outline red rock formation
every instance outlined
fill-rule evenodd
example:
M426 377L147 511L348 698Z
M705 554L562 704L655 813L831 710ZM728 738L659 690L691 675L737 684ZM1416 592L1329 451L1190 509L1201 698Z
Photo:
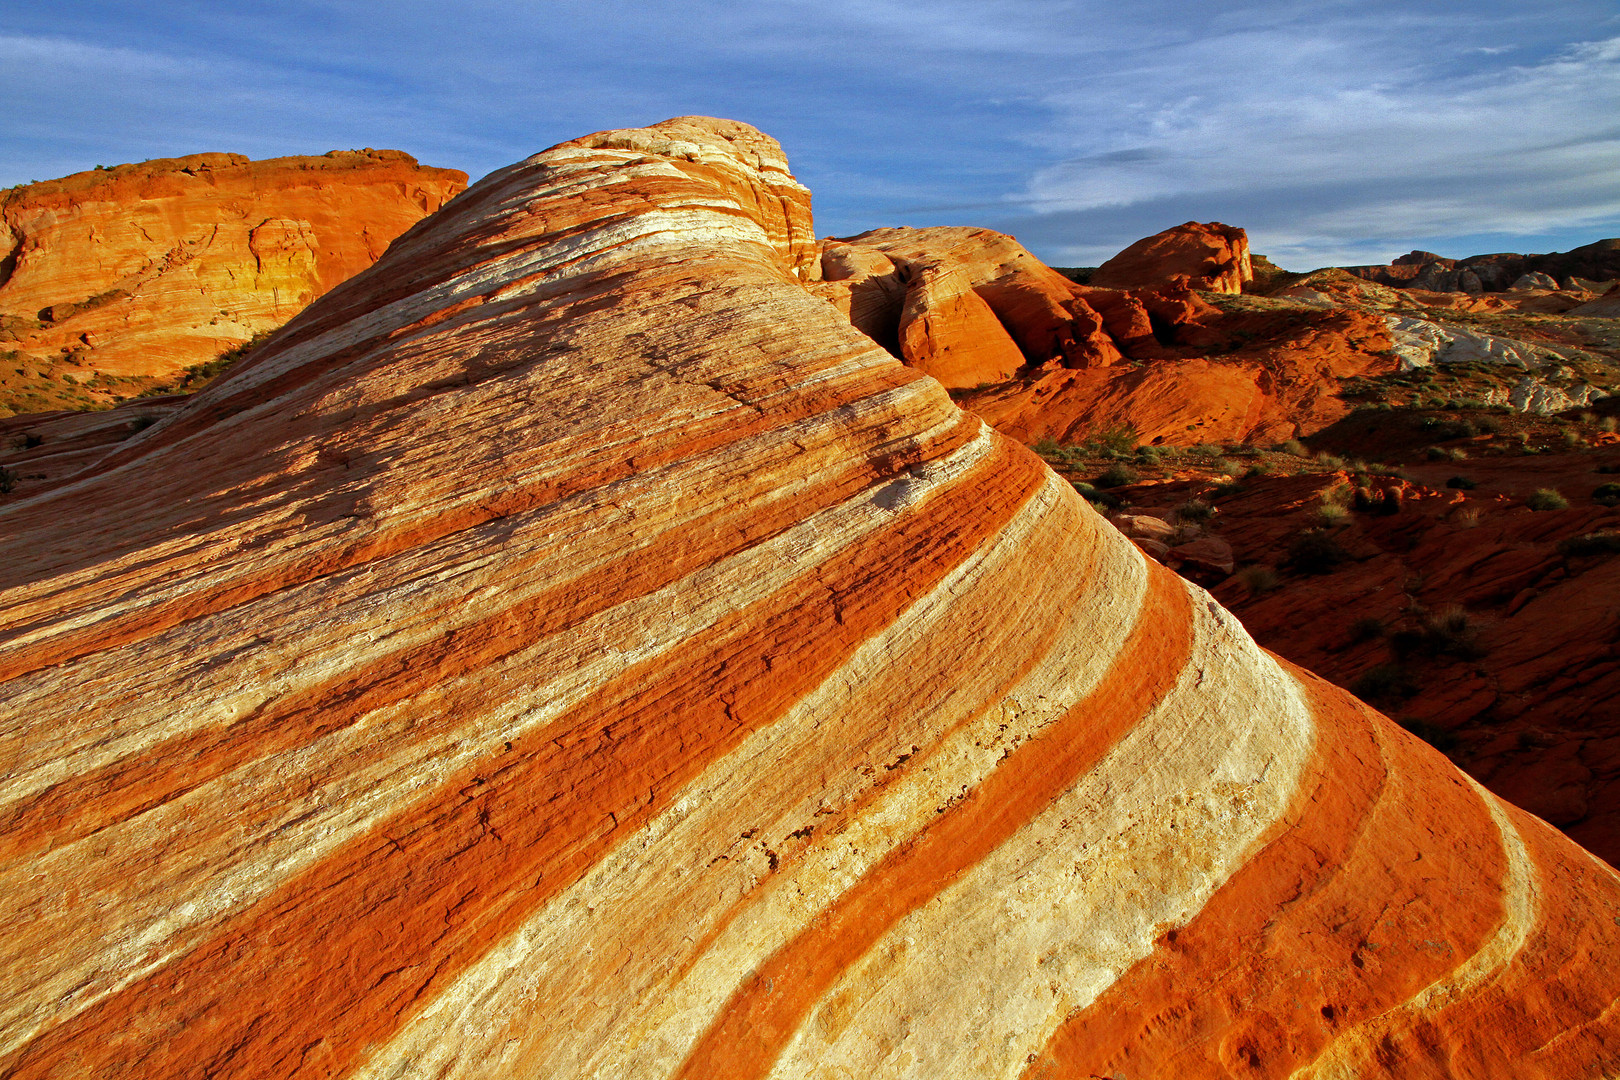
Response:
M0 330L10 339L0 344L55 378L87 383L95 376L166 375L205 360L281 324L316 297L373 263L396 237L465 187L465 173L424 167L402 152L365 150L252 162L236 154L203 154L81 173L0 193Z
M1179 358L1086 371L1043 371L1014 382L963 395L959 400L1003 432L1029 443L1048 437L1064 443L1082 443L1088 434L1122 424L1133 425L1141 442L1181 445L1215 441L1273 442L1322 429L1349 411L1337 392L1341 380L1352 376L1389 373L1397 368L1387 327L1374 313L1342 310L1294 310L1233 315L1178 326L1177 337L1188 344Z
M811 248L809 201L772 141L741 124L692 118L572 141L491 176L288 325L245 363L69 483L4 506L0 598L0 1076L35 1077L1016 1076L1303 1074L1483 1075L1505 1060L1521 1075L1586 1076L1609 1066L1620 1030L1620 877L1549 829L1472 786L1437 754L1335 689L1272 660L1204 593L1148 562L1031 454L954 407L937 383L896 362L799 283Z
M1013 238L983 228L879 229L850 238L826 241L822 258L823 284L811 287L847 313L856 326L915 367L939 379L946 387L963 388L1007 380L1027 365L1036 367L1055 361L1067 368L1103 367L1120 359L1121 351L1081 289L1025 251Z
M1244 283L1253 279L1247 236L1243 229L1216 223L1188 222L1136 242L1105 263L1093 273L1090 282L1094 286L1119 289L1155 289L1186 279L1182 283L1194 289L1234 294L1242 292Z

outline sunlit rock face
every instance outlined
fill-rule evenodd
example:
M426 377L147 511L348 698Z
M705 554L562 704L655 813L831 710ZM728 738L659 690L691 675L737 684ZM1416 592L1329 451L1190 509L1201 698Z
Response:
M462 190L468 178L460 171L424 167L400 151L365 150L253 162L239 154L202 154L85 172L0 193L0 347L59 368L53 375L87 382L92 375L163 375L203 362L263 331L280 326L318 296L375 262L393 239Z
M1206 594L1146 560L1031 454L954 406L938 383L896 360L805 286L815 254L808 200L773 141L740 123L692 118L568 142L483 180L297 319L245 364L69 482L4 507L0 659L0 1074L9 1077L919 1077L1596 1075L1615 1062L1620 886L1613 873L1538 821L1491 798L1431 750L1333 688L1268 656Z
M1091 284L1103 287L1126 289L1161 287L1181 277L1193 289L1235 294L1241 292L1245 283L1254 278L1247 236L1243 229L1218 223L1188 222L1136 242L1105 263L1092 275Z

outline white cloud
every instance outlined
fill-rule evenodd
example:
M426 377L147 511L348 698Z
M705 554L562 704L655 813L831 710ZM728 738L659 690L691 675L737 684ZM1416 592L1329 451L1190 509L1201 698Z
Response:
M1478 58L1477 48L1414 54L1413 41L1379 31L1319 25L1268 29L1200 40L1158 57L1125 86L1091 86L1052 96L1054 143L1074 155L1035 174L1025 194L1033 211L1047 215L1180 202L1207 207L1225 202L1257 215L1244 222L1260 247L1320 263L1392 238L1489 233L1531 235L1620 219L1620 37L1571 45L1538 61L1511 65ZM1071 254L1089 250L1070 241Z

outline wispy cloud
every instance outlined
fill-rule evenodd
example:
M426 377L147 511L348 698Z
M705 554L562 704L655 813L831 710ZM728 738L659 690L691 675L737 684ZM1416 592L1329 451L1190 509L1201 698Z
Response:
M1503 0L1478 0L1464 11L1442 0L1238 0L1217 6L1174 0L699 0L679 6L642 0L554 0L544 4L427 0L269 0L261 4L61 0L0 11L0 185L106 164L217 148L261 156L390 145L477 175L584 132L695 112L736 117L776 134L813 191L823 232L849 233L884 224L1001 223L1053 261L1096 262L1141 235L1190 218L1226 220L1250 228L1258 248L1303 262L1386 257L1412 243L1442 244L1449 237L1617 228L1620 216L1613 178L1620 170L1620 20L1610 0L1553 0L1532 10Z

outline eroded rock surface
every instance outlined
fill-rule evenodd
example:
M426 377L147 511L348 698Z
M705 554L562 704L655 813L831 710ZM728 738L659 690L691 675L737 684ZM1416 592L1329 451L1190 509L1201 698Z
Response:
M1102 265L1092 276L1091 283L1103 287L1127 289L1162 287L1181 279L1193 289L1235 294L1243 291L1243 285L1254 278L1246 231L1219 223L1188 222L1136 242Z
M365 150L252 162L238 154L201 154L81 173L0 193L0 348L56 379L87 383L96 375L164 375L207 360L263 331L278 327L318 296L373 263L396 237L466 187L461 171L423 167L403 152Z
M813 296L810 203L774 142L742 124L691 118L575 140L490 176L360 276L323 297L242 365L70 482L4 506L0 657L0 1073L8 1077L943 1077L1358 1075L1570 1077L1613 1069L1620 1024L1620 878L1544 824L1484 793L1433 751L1331 686L1271 659L1203 592L1148 561L1029 452L991 430Z

